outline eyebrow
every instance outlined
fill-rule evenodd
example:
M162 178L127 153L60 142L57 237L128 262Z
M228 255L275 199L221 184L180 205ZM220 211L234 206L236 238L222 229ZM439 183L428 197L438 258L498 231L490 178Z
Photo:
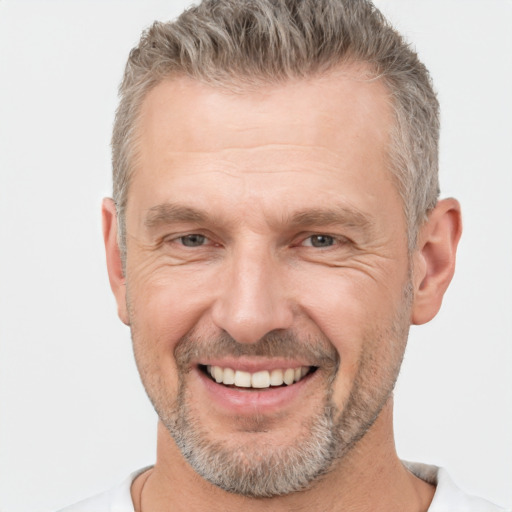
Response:
M163 203L152 207L148 211L145 221L145 226L149 228L153 228L160 225L171 224L177 222L190 222L201 223L206 221L210 217L207 213L201 210L178 204L168 203Z
M373 229L375 223L372 218L358 210L339 205L334 205L329 207L323 208L304 209L293 214L288 222L292 227L305 226L315 226L342 225L350 228L354 228L369 232Z
M325 208L309 208L295 212L290 215L285 215L280 222L271 222L272 225L284 225L293 229L304 227L342 225L352 229L358 229L364 232L370 233L376 224L372 218L358 210L341 205L332 205ZM175 203L162 203L149 208L144 224L150 229L163 225L180 222L203 223L218 223L213 216L204 210Z

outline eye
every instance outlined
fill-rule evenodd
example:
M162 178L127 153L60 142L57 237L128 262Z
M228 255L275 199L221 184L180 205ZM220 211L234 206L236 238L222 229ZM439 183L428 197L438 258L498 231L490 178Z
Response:
M304 240L303 245L308 246L319 248L329 247L335 244L337 240L333 236L321 234L316 234L311 236Z
M207 237L204 236L199 234L191 234L183 236L182 236L178 239L182 244L183 245L187 247L198 247L203 245L208 241Z

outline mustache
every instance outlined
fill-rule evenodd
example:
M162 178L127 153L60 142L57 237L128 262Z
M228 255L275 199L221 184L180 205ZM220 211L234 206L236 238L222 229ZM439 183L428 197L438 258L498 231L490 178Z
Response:
M286 330L277 330L268 333L255 343L239 343L225 331L213 335L201 335L192 331L183 336L177 344L175 350L175 356L178 367L186 371L193 363L210 358L235 357L255 357L295 359L300 359L313 366L336 370L339 365L339 355L335 348L325 336L305 336Z

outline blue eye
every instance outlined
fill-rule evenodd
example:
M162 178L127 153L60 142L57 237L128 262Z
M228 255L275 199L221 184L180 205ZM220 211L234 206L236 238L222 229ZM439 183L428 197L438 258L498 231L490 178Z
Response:
M184 246L189 247L198 247L204 245L207 240L205 236L197 234L191 234L189 235L183 236L179 238L179 239Z
M322 234L316 234L318 235L313 235L309 237L305 240L304 245L310 246L318 248L329 247L335 244L335 238L331 236Z

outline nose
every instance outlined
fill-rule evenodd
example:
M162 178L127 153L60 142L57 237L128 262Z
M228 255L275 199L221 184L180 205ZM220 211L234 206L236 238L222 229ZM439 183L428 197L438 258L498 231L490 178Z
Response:
M212 317L216 326L225 331L239 343L255 343L271 331L290 328L294 317L291 302L286 295L286 273L282 263L278 259L268 248L254 247L254 245L234 251L222 274L222 280L219 284L217 298L212 308Z

